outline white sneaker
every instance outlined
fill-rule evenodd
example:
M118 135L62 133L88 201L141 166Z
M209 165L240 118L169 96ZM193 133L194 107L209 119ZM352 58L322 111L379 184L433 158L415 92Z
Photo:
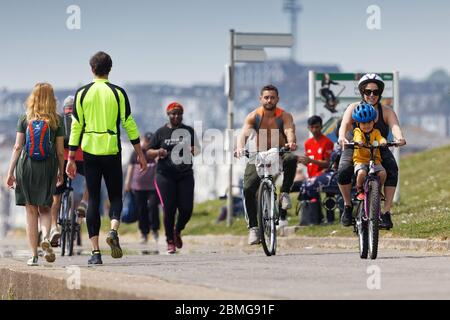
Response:
M45 252L44 257L48 263L49 261L50 263L55 261L56 257L51 246L50 241L46 238L42 241L41 246L42 250Z
M58 228L59 227L55 227L51 229L50 236L50 242L52 247L57 247L59 242L59 240L61 236L61 234Z
M280 196L281 206L283 210L287 210L292 208L291 200L288 193L283 192Z
M260 238L259 231L258 227L252 227L251 229L250 227L249 233L248 244L251 245L259 244L260 242Z
M81 201L77 209L77 215L79 218L83 218L87 216L86 215L88 204L83 201Z
M38 256L35 256L31 258L27 261L27 265L30 266L36 266L40 265L38 263Z
M288 222L285 218L285 220L281 220L280 218L278 226L279 228L283 228L288 226Z

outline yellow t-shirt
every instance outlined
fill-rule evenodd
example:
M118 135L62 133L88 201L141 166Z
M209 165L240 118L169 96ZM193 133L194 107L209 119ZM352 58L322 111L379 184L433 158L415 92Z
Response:
M369 164L370 160L370 149L364 148L354 148L353 159L354 164ZM378 141L379 145L380 144L386 143L386 139L383 137L378 129L374 129L369 133L370 143L372 145L374 141ZM355 128L353 132L354 137L353 138L354 143L361 142L366 145L366 138L364 132L359 128ZM375 153L375 164L377 165L381 163L381 159L380 150L376 148Z

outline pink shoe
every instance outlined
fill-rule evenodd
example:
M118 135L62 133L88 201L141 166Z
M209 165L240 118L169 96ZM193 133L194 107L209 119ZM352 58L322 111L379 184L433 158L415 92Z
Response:
M168 247L167 245L167 250L168 254L174 254L176 251L176 247L174 241L167 241Z

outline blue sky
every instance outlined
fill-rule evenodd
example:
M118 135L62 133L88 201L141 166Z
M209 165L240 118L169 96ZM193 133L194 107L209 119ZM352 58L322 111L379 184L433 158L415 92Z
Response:
M288 15L282 11L282 0L136 0L123 1L89 0L24 0L8 1L2 0L0 7L0 88L17 89L30 89L37 81L48 81L58 88L71 88L90 81L92 77L88 65L89 57L98 50L103 50L111 54L114 63L111 80L117 84L151 82L163 82L182 85L219 83L228 59L229 28L241 32L267 32L284 33L290 31ZM434 69L440 67L450 71L448 31L450 27L450 2L438 0L423 1L391 0L345 0L335 1L313 0L300 0L303 7L299 20L299 47L297 59L305 63L337 64L346 72L371 70L384 71L399 70L401 75L419 79L425 78ZM371 31L366 28L367 6L377 4L381 9L381 30ZM66 28L67 7L74 4L81 8L81 30L70 30ZM286 49L269 50L269 57L288 57L290 52Z

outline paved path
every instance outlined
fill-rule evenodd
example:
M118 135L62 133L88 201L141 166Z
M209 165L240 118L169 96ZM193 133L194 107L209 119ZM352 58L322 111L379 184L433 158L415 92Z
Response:
M42 263L40 267L31 268L23 265L29 255L24 241L3 241L0 245L0 268L8 268L24 274L32 272L41 276L58 278L61 285L68 276L68 268L74 265L79 266L81 273L81 288L92 288L91 292L104 289L127 298L163 299L363 299L450 299L450 256L448 252L433 252L406 251L387 249L381 250L377 260L362 260L358 257L357 248L338 249L320 248L309 245L295 247L282 243L276 256L266 257L260 247L249 247L244 245L245 239L225 241L220 245L215 241L202 241L202 237L186 238L185 248L175 255L153 254L154 247L140 245L124 239L122 246L129 252L121 259L114 259L104 254L104 265L95 267L87 267L88 252L87 248L78 251L79 255L71 257L58 257L55 264ZM97 298L97 296L84 293L79 289L80 298ZM77 298L77 290L72 290L67 298ZM113 294L104 297L117 297ZM164 253L162 244L159 249ZM59 298L50 295L49 298Z

